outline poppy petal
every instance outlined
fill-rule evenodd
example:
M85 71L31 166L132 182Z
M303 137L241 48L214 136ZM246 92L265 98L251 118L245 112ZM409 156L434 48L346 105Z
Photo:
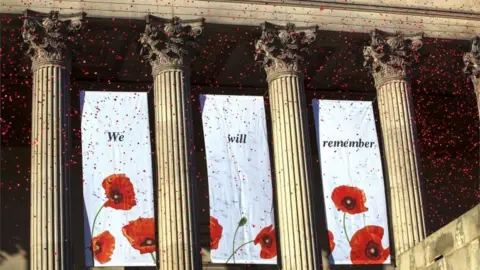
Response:
M383 261L385 261L390 255L390 248L386 248L386 250L385 248L382 254Z
M122 232L134 249L138 250L141 254L152 253L156 251L156 247L155 226L153 218L141 218L141 217L136 220L130 222L122 228Z
M363 228L357 231L352 237L350 241L351 250L350 254L350 258L353 264L381 264L387 259L390 254L390 249L388 248L384 249L381 242L384 234L384 230L381 226L370 225Z
M271 250L263 249L262 249L260 254L260 258L265 259L271 259L275 257L276 255L276 250L275 252Z
M216 218L212 216L210 216L210 248L213 249L218 249L219 242L221 238L223 230L223 227L221 226Z
M343 185L335 188L332 192L331 196L334 203L338 210L351 214L357 214L362 213L368 211L368 209L365 205L366 201L366 197L364 191L354 186L349 186Z
M382 239L384 234L384 229L382 227L373 225L369 225L371 226L366 226L365 229L367 231L371 234L377 235L380 239Z
M115 248L115 239L112 234L108 231L105 231L95 237L92 238L92 250L94 258L97 261L101 264L104 264L110 261L112 255Z
M263 259L269 259L274 258L277 254L277 247L275 231L272 224L260 230L260 232L259 232L254 240L254 245L260 244L261 247L260 256Z
M381 264L385 261L388 256L384 258L384 250L381 245L380 240L375 236L373 237L378 239L376 239L371 242L374 242L377 249L378 255L374 257L370 256L370 258L367 254L368 250L368 246L366 245L362 247L358 247L352 248L350 256L351 256L351 260L353 264Z
M117 210L129 210L136 205L135 193L133 185L128 177L124 174L112 174L104 179L101 186L105 189L105 193L107 200L104 205L106 207L110 207Z
M329 242L330 252L334 252L333 251L335 247L335 245L333 233L329 230L328 233Z

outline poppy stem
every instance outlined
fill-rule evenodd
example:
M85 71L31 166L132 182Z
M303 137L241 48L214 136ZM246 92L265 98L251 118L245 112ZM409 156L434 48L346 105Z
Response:
M239 227L240 229L240 224L238 227L237 225L236 231L235 231L233 240L232 249L233 252L229 259L233 256L233 260L235 264L235 256L234 256L236 252L235 249L235 241L236 235L238 231ZM228 260L227 261L228 263Z
M234 264L235 262L235 256L234 256L236 252L234 249L235 249L235 241L236 235L237 233L239 228L243 226L247 223L247 219L246 217L242 217L239 221L238 225L235 231L232 245L232 249L233 253L232 253Z
M232 254L227 260L225 263L225 264L229 262L229 261L234 255L234 254L244 246L246 245L254 242L254 240L250 240L252 241L249 241L243 244L235 250Z
M92 229L91 236L93 239L94 235L94 230L96 221L99 214L104 207L104 206L103 204L97 212L93 221L92 227L91 231Z
M152 253L154 252L150 253L153 261L156 266L156 260L154 254Z
M343 221L343 225L344 233L346 237L348 242L350 242L349 238L347 233L345 219L346 221L346 213L347 215L346 211L344 214Z

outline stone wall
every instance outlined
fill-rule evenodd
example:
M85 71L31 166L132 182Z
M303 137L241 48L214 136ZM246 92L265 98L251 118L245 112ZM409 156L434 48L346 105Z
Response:
M30 202L29 182L30 154L30 146L16 147L12 147L1 145L1 171L0 175L1 179L0 183L1 187L0 204L1 208L0 215L1 224L0 229L0 270L28 270L29 236L29 230L30 220L29 216Z
M429 236L423 241L410 250L399 255L397 263L397 269L402 270L410 270L419 269L431 270L435 269L450 270L480 270L480 204L479 204L463 215Z

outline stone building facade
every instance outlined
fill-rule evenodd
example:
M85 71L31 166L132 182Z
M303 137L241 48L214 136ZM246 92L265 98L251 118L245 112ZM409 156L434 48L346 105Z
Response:
M319 171L314 170L318 157L313 145L310 106L312 97L374 100L377 108L391 225L393 264L385 267L392 269L479 269L480 226L478 151L478 115L468 112L471 128L465 140L472 153L465 154L470 177L464 186L472 196L462 202L463 211L440 220L446 227L427 230L430 223L439 223L427 215L425 181L429 174L425 172L418 136L413 95L436 69L422 68L422 61L427 62L424 51L448 72L461 63L461 71L470 81L458 87L472 92L456 94L449 90L454 86L443 86L446 98L468 98L470 106L476 101L475 114L480 109L480 43L480 6L472 1L424 1L407 5L391 0L373 4L367 0L347 1L184 1L120 0L100 2L88 1L29 1L3 0L1 8L3 28L2 39L2 88L13 91L15 87L27 89L27 110L19 112L21 118L32 119L11 124L15 141L11 155L21 159L28 169L28 199L23 199L28 210L24 221L28 223L27 244L22 247L27 253L29 269L82 269L83 253L82 237L77 232L82 230L81 182L78 153L79 142L78 101L76 96L79 90L90 89L118 91L149 91L151 102L157 178L173 178L161 166L166 163L182 166L181 200L166 205L163 193L157 192L159 269L217 269L243 269L243 266L216 266L208 263L208 227L204 218L208 203L202 183L206 182L197 99L198 93L264 94L268 100L270 136L273 141L282 140L292 151L271 144L275 174L275 193L281 269L329 269L327 258L326 232L321 204L317 197ZM288 206L298 209L296 217L285 206L285 196L300 198L302 203ZM32 132L25 143L19 138L26 122ZM182 219L182 225L167 233L162 227ZM161 142L177 146L174 156L161 147ZM171 122L161 128L155 124L160 116L168 117ZM307 220L292 227L286 224L292 219ZM437 47L444 46L455 53L444 55ZM2 263L25 263L22 256ZM168 134L183 133L184 139L180 142ZM157 190L164 190L167 183L157 182ZM340 75L325 81L326 74ZM7 116L18 114L9 109ZM431 199L431 204L444 205ZM265 270L270 267L250 266Z

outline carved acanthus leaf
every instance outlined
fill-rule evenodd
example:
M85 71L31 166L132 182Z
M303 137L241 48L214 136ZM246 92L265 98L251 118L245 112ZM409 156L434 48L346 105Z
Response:
M268 76L276 72L287 71L291 71L298 72L304 59L303 55L310 53L309 45L315 41L318 26L298 28L293 24L288 24L284 27L283 27L266 22L262 26L262 36L256 41L255 46L256 53L255 56L255 61L260 62L266 70Z
M363 52L365 61L364 62L364 66L373 76L377 87L390 80L397 79L407 79L409 70L408 68L411 64L413 59L418 55L418 51L423 45L422 39L423 37L423 33L416 34L408 36L400 32L392 34L380 31L376 29L371 32L371 42L369 46L365 46Z
M203 31L203 23L204 19L193 20L189 21L182 21L177 17L167 20L149 15L147 18L145 31L141 34L140 41L142 47L140 53L146 60L150 62L154 74L165 65L188 65L189 55L190 49L198 47L197 39Z
M480 37L477 36L472 39L471 48L470 52L465 53L464 58L463 56L464 65L465 63L464 71L467 75L471 76L475 84L478 80L479 82L480 74Z
M47 14L26 10L24 14L24 20L22 36L23 38L23 46L27 48L27 54L32 60L34 67L45 63L60 62L64 60L66 56L69 36L80 29L82 25L82 21L85 15L84 13L61 16L58 11L53 11Z

